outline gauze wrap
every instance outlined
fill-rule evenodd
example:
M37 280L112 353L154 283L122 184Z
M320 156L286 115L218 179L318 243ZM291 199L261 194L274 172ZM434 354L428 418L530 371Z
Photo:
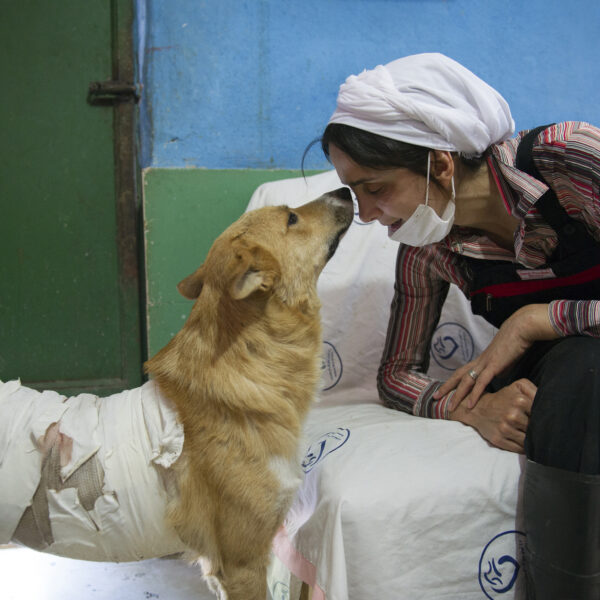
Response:
M466 156L480 155L491 145L507 139L513 135L515 126L507 103L498 92L456 61L438 53L424 53L405 57L350 77L340 86L336 109L328 122L344 124L400 141L437 150L456 151Z
M0 544L7 544L11 539L41 551L79 559L116 562L141 560L181 552L186 548L166 518L168 501L176 494L170 469L180 455L184 441L184 433L173 404L162 395L155 382L149 381L140 387L102 398L87 393L68 398L52 391L39 392L21 385L18 380L0 383Z

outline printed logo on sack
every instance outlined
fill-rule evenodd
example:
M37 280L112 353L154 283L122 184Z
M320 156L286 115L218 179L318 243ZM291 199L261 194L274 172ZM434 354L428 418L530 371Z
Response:
M454 371L459 366L473 359L474 351L474 344L473 337L466 328L457 323L451 322L447 322L438 326L434 333L431 349L431 355L435 362L441 367L450 371Z
M309 446L308 450L301 464L305 473L308 473L327 456L342 447L348 440L350 436L350 430L339 426L337 430L324 434Z
M479 580L480 586L486 597L492 600L503 597L503 595L515 589L518 583L521 570L520 561L525 540L525 533L514 530L510 530L497 535L487 543L482 553L479 564Z
M290 591L288 585L280 581L277 581L274 586L272 592L272 600L290 600Z
M343 370L343 366L341 358L334 345L329 342L323 341L321 369L322 370L321 383L321 391L326 391L331 389L338 384L342 376Z

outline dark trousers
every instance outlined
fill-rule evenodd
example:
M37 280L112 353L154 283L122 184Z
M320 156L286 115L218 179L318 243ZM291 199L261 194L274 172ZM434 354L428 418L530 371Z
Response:
M508 376L494 380L496 388L523 377L530 379L538 388L533 405L525 442L525 450L528 460L525 472L523 513L527 537L524 560L527 583L527 600L600 600L600 339L583 336L574 336L551 342L535 344Z
M600 474L600 339L586 336L573 336L549 342L537 342L507 375L497 378L491 386L496 390L519 378L529 378L538 388L533 405L525 442L525 451L527 458L539 464L566 470L590 474Z

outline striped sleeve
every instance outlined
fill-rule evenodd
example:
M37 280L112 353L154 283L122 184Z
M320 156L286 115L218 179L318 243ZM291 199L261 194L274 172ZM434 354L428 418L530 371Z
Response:
M434 418L448 418L447 406L451 394L437 401L432 398L433 394L442 383L425 375L428 367L431 340L443 306L450 284L436 273L440 258L433 246L414 248L400 245L396 269L395 291L382 362L378 374L378 386L380 398L386 406L419 416Z
M594 337L600 337L600 301L594 300L584 300L580 301L572 300L557 300L549 303L549 313L550 321L552 326L559 336L580 335L586 335Z

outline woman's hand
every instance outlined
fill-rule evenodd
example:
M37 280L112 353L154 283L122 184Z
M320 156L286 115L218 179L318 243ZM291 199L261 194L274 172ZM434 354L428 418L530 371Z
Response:
M475 408L469 410L463 403L450 414L450 419L459 421L476 429L481 436L494 446L506 450L518 453L524 453L524 443L533 401L537 388L529 379L521 379L516 381L495 393L484 394Z
M456 370L453 374L434 394L434 398L439 399L451 391L456 390L449 404L449 409L452 413L464 400L467 408L473 408L477 403L493 378L500 374L515 363L535 341L555 339L558 335L551 326L547 304L532 304L520 308L504 322L487 348L475 359Z

